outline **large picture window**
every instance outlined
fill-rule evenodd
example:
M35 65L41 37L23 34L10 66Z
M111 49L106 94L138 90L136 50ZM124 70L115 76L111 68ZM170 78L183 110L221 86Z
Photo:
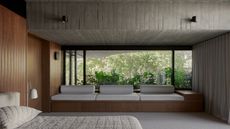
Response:
M141 84L155 84L162 85L171 84L172 57L172 51L116 51L86 51L86 83L89 84L99 85L104 84L128 84L133 85L136 89Z
M191 89L192 77L192 50L65 50L64 59L64 80L65 85L69 85L90 84L98 86L98 85L107 84L133 85L137 89L140 84L167 85L174 85L178 89Z

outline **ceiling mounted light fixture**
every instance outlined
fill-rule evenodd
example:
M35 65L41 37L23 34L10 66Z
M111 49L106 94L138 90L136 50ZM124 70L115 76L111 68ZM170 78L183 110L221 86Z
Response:
M191 17L190 22L197 22L197 20L196 16L192 16L192 19Z
M68 22L68 17L66 16L62 16L61 21L63 24Z

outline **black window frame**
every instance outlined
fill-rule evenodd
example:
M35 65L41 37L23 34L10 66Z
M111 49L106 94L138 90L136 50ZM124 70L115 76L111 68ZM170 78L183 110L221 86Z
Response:
M64 52L63 61L63 71L64 75L62 76L63 81L62 81L65 85L66 80L65 79L65 52L68 50L78 50L83 51L83 85L87 84L86 83L86 51L91 50L98 50L98 51L102 50L106 51L105 50L111 51L109 50L168 50L172 51L172 70L171 83L174 87L175 85L175 51L180 50L180 51L187 50L191 50L192 52L192 46L135 46L121 45L123 46L117 45L98 45L96 46L62 46L62 51ZM176 90L192 90L192 88L177 88L175 87Z

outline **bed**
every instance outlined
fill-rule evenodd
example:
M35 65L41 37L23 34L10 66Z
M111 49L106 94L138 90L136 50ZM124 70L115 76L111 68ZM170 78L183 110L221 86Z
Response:
M0 93L0 128L3 129L10 129L14 128L19 129L142 129L142 128L139 122L135 117L131 116L53 116L45 115L38 110L32 108L21 106L19 106L19 93L11 92L9 93Z
M140 125L138 120L134 117L130 116L83 116L79 117L73 116L37 116L37 117L30 121L17 128L18 129L142 129Z

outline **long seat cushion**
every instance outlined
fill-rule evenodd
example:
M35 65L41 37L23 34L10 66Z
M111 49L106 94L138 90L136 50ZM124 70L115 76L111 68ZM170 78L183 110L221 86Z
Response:
M99 94L96 96L96 100L103 100L110 101L110 100L117 101L115 100L120 101L127 101L125 100L134 101L139 101L140 98L138 94L136 93L132 93L130 94Z
M51 97L52 100L77 100L81 101L82 99L82 101L86 100L95 101L96 97L96 93L92 93L94 94L58 94Z
M140 85L140 92L142 93L144 93L151 94L149 93L154 94L165 94L174 93L174 86L170 85Z
M70 86L62 85L60 91L61 89L61 93L66 94L90 94L95 93L95 86L91 85L84 85Z
M180 95L175 93L167 94L144 94L140 93L140 100L143 101L183 101L184 99L184 97Z

